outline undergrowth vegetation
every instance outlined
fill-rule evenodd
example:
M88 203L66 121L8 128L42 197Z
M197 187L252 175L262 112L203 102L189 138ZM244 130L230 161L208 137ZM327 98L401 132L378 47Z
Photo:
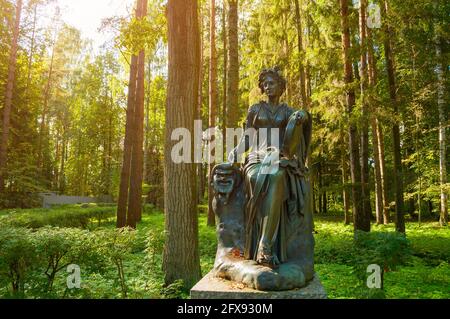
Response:
M0 212L0 296L4 298L188 298L188 291L183 290L183 283L179 281L169 286L164 286L164 274L162 270L162 259L164 247L164 214L148 205L136 232L128 229L115 230L115 207L109 206L88 205L59 207L48 210L21 210ZM450 233L448 229L439 227L437 223L424 223L420 227L415 223L407 223L407 237L395 232L393 226L374 226L371 233L354 233L351 225L343 225L342 218L335 216L316 216L315 227L316 248L315 255L316 270L330 298L450 298ZM206 215L200 209L199 222L199 238L202 273L206 275L213 268L216 246L215 230L206 226ZM366 283L368 276L367 267L373 264L379 265L382 271L382 289L368 289ZM68 289L67 280L68 276L67 267L74 264L80 267L81 289Z

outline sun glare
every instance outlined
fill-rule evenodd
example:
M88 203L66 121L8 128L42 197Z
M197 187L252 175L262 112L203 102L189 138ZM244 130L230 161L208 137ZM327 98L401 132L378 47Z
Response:
M60 10L62 20L66 23L80 30L84 38L91 39L93 42L94 47L99 47L110 37L104 32L98 32L103 19L115 16L121 16L129 14L131 11L135 0L57 0L50 10L54 12L47 12L50 16L54 14L56 6L58 6Z

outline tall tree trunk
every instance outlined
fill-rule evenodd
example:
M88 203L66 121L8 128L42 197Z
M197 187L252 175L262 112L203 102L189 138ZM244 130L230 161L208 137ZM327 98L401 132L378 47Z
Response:
M376 129L378 144L379 154L380 172L380 176L382 185L383 195L383 221L385 225L390 224L390 209L388 193L387 180L385 160L385 156L384 137L383 128L379 120L377 118L376 121L377 131Z
M61 159L59 177L58 188L60 193L64 195L65 189L65 163L67 147L67 144L66 129L64 125L62 134L61 151Z
M316 214L318 213L317 206L317 201L316 199L318 191L316 191L317 179L317 172L313 171L312 176L312 182L311 180L312 188L312 195L313 209L313 213Z
M295 4L295 14L297 33L297 37L299 56L299 62L300 92L302 104L302 108L309 109L307 96L306 91L306 84L305 69L304 62L305 56L303 46L303 31L300 10L300 5L299 0L294 0Z
M135 110L134 111L136 99L135 97L136 93L136 86L138 57L134 54L131 58L130 67L130 71L128 89L128 93L126 117L125 133L124 146L123 159L119 189L119 193L117 213L117 227L122 228L126 226L127 222L127 207L129 190L131 169L132 145L132 131L134 126Z
M38 4L37 2L34 6L33 23L31 41L30 46L30 50L28 64L27 87L26 85L27 90L27 94L29 94L29 87L31 83L32 66L33 62L33 58L35 47L36 24L37 22L37 12Z
M16 74L17 54L20 25L20 21L22 9L22 0L18 0L16 6L15 22L13 32L8 68L8 75L5 94L5 102L3 110L3 115L2 138L0 148L0 192L4 191L5 181L7 158L10 124L12 101L14 85Z
M44 92L44 96L43 107L41 117L38 140L38 152L37 167L40 171L42 175L43 172L43 160L44 156L43 143L44 135L46 135L46 124L47 120L48 106L50 98L54 63L55 55L55 50L56 42L58 34L58 30L55 30L52 46L52 52L51 56L49 69L48 73L48 77L45 88Z
M318 179L318 193L317 191L318 197L318 210L319 214L322 214L323 212L323 202L322 204L323 198L322 194L323 190L323 185L322 172L322 168L321 155L319 155L318 170L318 175L317 173Z
M322 202L323 206L322 210L323 214L327 214L328 210L327 212L328 204L328 199L327 192L325 191L323 191L323 198Z
M215 0L210 0L210 50L209 73L209 128L215 128L216 124L216 117L218 96L217 73L217 63L216 40L216 26L215 22L216 16L216 11ZM212 205L214 193L212 185L212 172L215 164L209 158L208 165L208 218L207 222L208 226L215 226L215 216ZM212 141L211 139L208 144L208 154L214 156L209 148Z
M189 163L175 164L171 158L171 151L176 142L171 140L171 136L174 129L182 127L187 128L190 132L194 132L194 116L198 101L199 72L199 37L197 0L168 0L168 37L169 57L167 103L165 137L165 172L164 176L165 212L165 225L166 237L163 261L163 268L165 275L165 283L170 284L179 279L183 280L185 288L191 288L201 277L198 236L198 221L196 205L195 164Z
M374 153L375 171L375 196L376 216L377 224L387 224L385 209L387 209L384 204L385 202L384 189L385 187L382 176L382 164L384 168L384 156L381 158L380 145L380 139L378 116L378 108L376 100L371 95L369 99L371 107L371 111L372 115L370 120L372 129L372 141ZM376 62L373 47L372 31L366 26L367 33L368 59L368 75L370 88L374 91L377 83L377 73Z
M138 57L137 72L136 95L134 118L134 125L132 153L130 182L129 199L127 217L127 225L133 228L136 228L136 223L142 220L142 193L143 171L143 150L144 120L145 86L145 50L141 49ZM140 0L138 3L138 12L137 16L141 19L146 18L148 0Z
M112 131L113 127L113 115L112 110L109 115L108 124L108 147L107 168L107 172L106 195L112 195L111 187L112 181L112 151L113 135ZM113 106L113 103L112 92L111 93L111 101L110 108L114 107Z
M364 212L362 200L363 200L361 184L361 169L359 151L358 133L356 124L352 122L349 125L350 166L352 185L353 213L355 230L370 231L370 220ZM342 34L342 38L343 58L346 89L346 111L350 119L356 102L355 90L351 88L353 81L352 63L349 51L350 51L350 33L348 17L348 0L340 0L340 7Z
M341 130L341 165L342 175L343 197L344 213L345 218L344 221L345 225L349 225L351 221L350 210L349 200L348 187L348 182L347 155L346 148L347 144L346 142L344 130Z
M311 70L310 64L305 58L305 86L307 101L307 105L311 106L312 87ZM305 47L307 48L312 46L311 43L311 37L312 39L311 32L311 27L313 23L310 15L306 10L306 31L307 35L306 39L306 43ZM307 0L306 3L307 8L310 4L312 0Z
M222 113L222 133L223 145L226 145L226 139L227 117L227 111L228 99L227 95L228 85L228 44L227 25L226 16L227 18L226 4L226 0L223 0L222 3L223 4L222 11L222 21L223 43L223 60L224 58L223 65L223 90ZM224 146L224 152L226 153L227 151ZM227 158L227 156L224 157Z
M383 224L383 191L382 187L383 187L381 180L380 164L379 157L380 159L379 150L379 143L377 133L377 125L376 120L374 117L371 121L372 133L372 142L374 151L375 173L375 200L376 216L376 220L377 224Z
M448 224L448 196L445 187L447 182L446 157L446 115L445 108L446 110L445 95L445 86L444 67L442 59L442 52L441 43L439 38L436 34L436 40L435 40L437 64L436 70L437 74L437 100L439 116L439 131L440 177L440 225L443 226Z
M363 208L367 219L369 219L369 224L372 214L369 181L370 174L369 167L369 138L368 111L367 88L368 71L367 64L367 44L366 23L367 17L366 13L367 7L367 0L360 0L359 19L360 43L360 83L362 104L361 113L362 111L361 122L361 179L363 199Z
M288 31L288 24L291 7L291 0L283 0L281 11L281 20L282 40L281 38L282 44L282 54L281 58L285 65L285 69L284 71L287 82L285 93L285 100L289 105L293 104L292 100L294 95L293 82L291 79L290 63L289 59L291 54L289 38Z
M229 44L228 53L228 59L227 90L227 126L231 128L238 128L239 114L239 109L238 105L239 101L239 67L238 44L238 0L228 0L228 46Z
M147 82L146 98L145 107L145 121L144 144L144 170L143 175L145 183L150 184L149 178L150 166L149 168L150 150L150 109L151 93L152 71L151 67L152 63L152 59L148 57L147 66L147 77L148 75Z
M403 186L402 161L401 154L400 129L399 125L396 121L393 125L393 142L394 164L394 179L396 199L395 212L396 210L396 229L398 232L405 233L405 225L403 207L404 209ZM391 42L392 33L386 18L389 11L388 2L384 0L384 4L382 7L382 13L385 19L385 37L384 46L386 62L386 68L388 77L390 98L393 105L393 109L396 120L399 120L399 110L397 98L397 91L395 73L394 59Z
M198 96L198 102L195 116L196 120L202 121L203 123L202 117L203 93L204 71L203 72L204 60L204 33L203 16L202 9L200 6L199 11L200 49L199 77ZM197 185L198 197L197 201L199 205L203 200L204 195L205 191L205 180L206 178L203 173L203 162L196 164L197 180ZM203 151L203 140L201 150L197 148L197 151Z
M55 151L54 155L55 161L55 167L53 168L52 177L52 184L51 189L55 189L58 190L59 180L59 172L57 162L60 158L61 140L61 135L59 126L58 125L56 129L55 144Z

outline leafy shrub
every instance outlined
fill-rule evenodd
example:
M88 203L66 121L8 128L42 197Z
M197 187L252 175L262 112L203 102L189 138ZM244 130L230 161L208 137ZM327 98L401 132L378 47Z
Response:
M123 298L127 298L127 292L126 275L124 265L124 261L131 252L135 238L136 232L130 228L121 228L123 229L105 230L100 230L92 233L95 237L97 251L117 269L117 280L120 286Z
M73 228L81 228L86 229L93 219L99 224L107 219L115 216L116 212L114 207L100 207L94 206L85 208L74 206L70 206L68 207L62 207L54 209L36 209L20 211L13 211L0 217L0 224L6 225L10 227L23 227L37 229L45 226L49 226Z
M397 232L376 232L368 233L359 231L355 233L355 248L354 259L356 268L360 265L366 267L371 264L378 264L383 270L388 271L395 270L400 265L405 264L408 259L410 258L412 253L409 242L405 236Z
M146 261L150 267L154 267L157 261L161 260L161 257L163 252L165 240L165 235L164 231L157 231L153 230L148 231L147 235L146 246L145 253L146 251Z
M352 265L353 263L354 250L353 233L353 227L345 226L335 227L338 225L332 224L323 224L315 226L319 236L315 236L316 243L315 248L315 263L320 264L332 263L337 264Z
M165 297L163 298L170 299L182 299L185 293L184 282L183 280L178 280L173 283L161 289L161 295Z
M92 236L89 232L78 229L44 227L40 229L32 235L35 244L37 255L43 267L46 278L46 282L45 293L50 293L53 288L53 284L58 273L64 270L71 264L83 265L86 269L93 268L97 271L101 269L103 264L101 258L91 240Z
M36 265L37 258L35 245L31 239L31 231L23 228L12 228L0 227L0 283L11 286L12 292L12 296L17 297L24 296L25 292L25 285L31 274L33 269Z
M135 236L135 232L129 229L111 230L102 229L95 231L76 229L44 227L34 231L24 228L0 227L0 289L6 297L10 295L9 290L13 297L24 296L57 297L59 292L54 290L54 284L59 273L64 272L69 264L76 264L80 266L85 274L101 275L107 275L106 279L111 277L119 284L122 297L127 297L127 288L124 264L130 253ZM78 292L84 296L91 296L90 290L85 287ZM115 274L109 271L115 269ZM60 282L64 287L66 282ZM64 288L64 295L68 290ZM5 287L10 285L10 289Z
M32 208L38 207L42 205L42 200L36 193L20 192L2 192L0 195L0 208L16 208L18 207L23 209Z
M353 272L359 279L361 284L357 289L357 294L359 298L377 299L381 299L385 298L384 281L384 273L390 271L396 270L398 266L405 264L411 257L411 251L409 242L405 236L397 232L375 232L369 233L357 231L355 234L354 245L354 255ZM367 267L373 264L380 266L381 270L381 287L378 289L369 289L366 284L367 276Z

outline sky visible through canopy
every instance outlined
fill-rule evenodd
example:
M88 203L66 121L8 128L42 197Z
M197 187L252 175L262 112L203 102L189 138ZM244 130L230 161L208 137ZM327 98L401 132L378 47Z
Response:
M91 39L93 42L93 46L94 50L98 49L103 43L111 38L111 36L104 32L99 32L99 28L101 25L103 19L115 16L121 16L128 15L132 11L135 0L56 0L54 7L59 6L61 14L62 20L68 24L80 30L83 38Z

